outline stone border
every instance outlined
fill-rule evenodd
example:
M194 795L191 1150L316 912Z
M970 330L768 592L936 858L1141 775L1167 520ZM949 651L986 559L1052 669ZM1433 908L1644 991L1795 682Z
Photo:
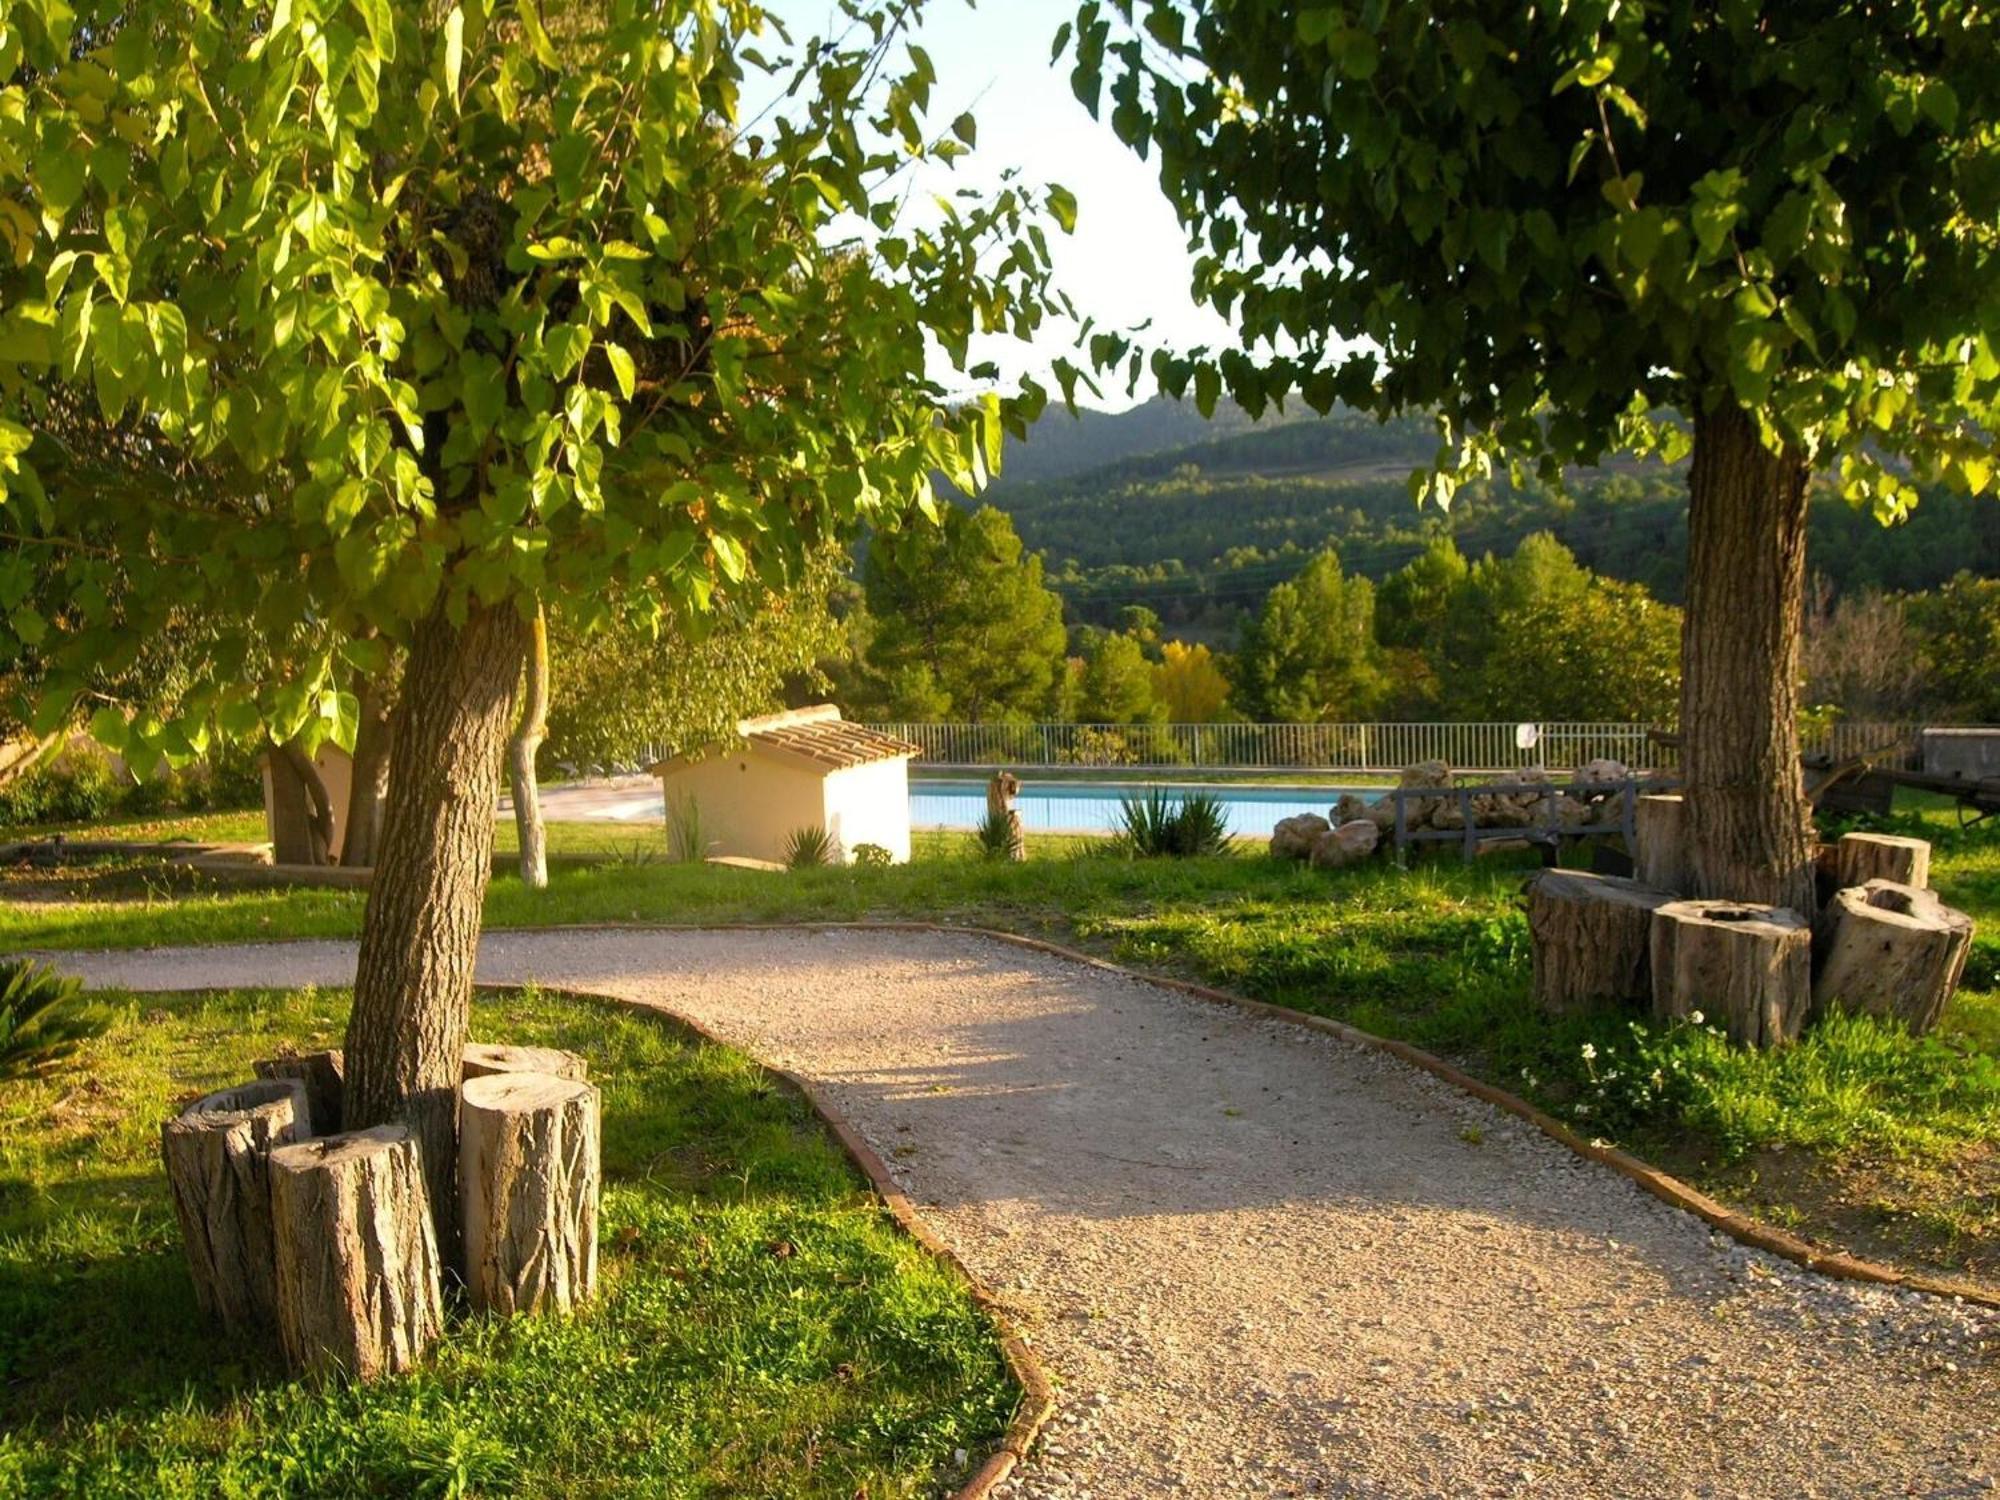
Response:
M996 1449L953 1495L953 1500L985 1500L1024 1459L1056 1406L1052 1383L1037 1354L1016 1328L1000 1299L923 1220L914 1202L896 1183L886 1163L867 1140L828 1102L823 1092L804 1076L758 1057L754 1052L669 1006L572 986L533 984L539 993L612 1005L666 1021L706 1043L750 1057L758 1067L800 1095L865 1177L898 1228L931 1256L947 1265L965 1282L975 1305L990 1319L999 1334L1004 1363L1023 1396ZM528 986L521 983L478 982L474 989L491 994L517 993ZM609 930L588 928L552 929L497 929L503 931Z

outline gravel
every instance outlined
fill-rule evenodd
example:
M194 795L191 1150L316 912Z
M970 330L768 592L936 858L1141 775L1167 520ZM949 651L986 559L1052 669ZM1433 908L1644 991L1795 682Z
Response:
M1988 1495L2000 1481L2000 1314L1953 1301L1820 1277L1729 1241L1499 1112L1379 1053L1119 976L978 938L923 933L635 932L491 933L482 947L481 978L570 984L666 1006L815 1081L879 1151L935 1228L1012 1308L1059 1384L1059 1413L1007 1492L1021 1500L1220 1495L1674 1497ZM94 982L148 988L350 982L352 945L309 944L51 957Z

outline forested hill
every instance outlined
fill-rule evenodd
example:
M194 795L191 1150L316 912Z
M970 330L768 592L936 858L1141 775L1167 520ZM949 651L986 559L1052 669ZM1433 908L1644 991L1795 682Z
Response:
M1336 546L1347 569L1380 579L1413 559L1431 536L1448 529L1466 554L1509 553L1523 535L1552 530L1593 570L1645 585L1661 598L1678 602L1683 592L1686 494L1682 472L1657 465L1628 464L1577 473L1560 494L1535 485L1518 491L1503 482L1461 491L1448 516L1415 507L1405 483L1410 469L1427 461L1437 444L1427 420L1382 424L1348 411L1253 423L1230 407L1205 425L1191 407L1158 399L1124 414L1050 412L1010 454L989 500L1012 515L1025 543L1048 557L1049 576L1070 602L1072 619L1107 624L1125 604L1145 604L1184 634L1227 636L1239 615L1323 546ZM1887 530L1830 494L1814 508L1809 565L1840 590L1871 586L1902 590L1932 587L1961 569L2000 575L2000 501L1931 493L1908 523Z

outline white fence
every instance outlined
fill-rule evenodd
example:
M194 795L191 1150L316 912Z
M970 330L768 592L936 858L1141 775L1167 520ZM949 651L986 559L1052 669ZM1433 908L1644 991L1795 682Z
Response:
M1531 768L1574 769L1597 757L1616 759L1636 771L1668 771L1677 768L1677 752L1653 738L1654 725L1608 722L1542 722L1531 748L1519 748L1519 724L1512 722L1410 722L1326 724L1173 724L1169 725L880 723L871 726L922 746L922 766L1233 771L1306 770L1376 774L1428 760L1442 760L1457 770L1493 772ZM1914 747L1921 724L1844 723L1806 739L1805 750L1840 759L1907 742ZM1895 764L1914 768L1914 758Z

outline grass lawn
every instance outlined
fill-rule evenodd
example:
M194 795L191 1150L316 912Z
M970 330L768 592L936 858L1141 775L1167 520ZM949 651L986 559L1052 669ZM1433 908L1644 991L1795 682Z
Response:
M1585 1130L1623 1143L1725 1197L1830 1245L2000 1284L2000 829L1960 831L1942 802L1910 798L1891 825L1934 839L1933 882L1982 927L1965 982L1936 1034L1921 1041L1869 1021L1817 1026L1802 1045L1769 1055L1738 1051L1699 1026L1662 1032L1621 1011L1549 1020L1528 999L1528 941L1518 895L1533 860L1497 854L1466 867L1450 852L1402 873L1379 863L1328 875L1245 850L1221 859L1136 862L1107 856L1098 840L1031 838L1032 861L1018 867L976 859L970 835L920 835L914 862L899 868L810 870L777 875L660 862L653 853L596 869L558 869L540 894L503 875L490 888L486 918L493 927L600 921L706 923L915 918L991 926L1065 941L1137 966L1189 976L1419 1044L1521 1093ZM0 947L103 946L353 934L363 897L339 890L214 891L152 864L67 872L13 872L0 887Z
M45 1075L0 1086L0 1496L425 1495L930 1496L995 1443L1016 1401L991 1328L953 1274L901 1236L803 1102L741 1056L632 1011L530 993L480 1000L475 1035L579 1050L604 1091L601 1298L572 1319L458 1317L423 1372L363 1387L294 1382L267 1348L229 1341L197 1315L158 1161L158 1123L180 1098L248 1077L254 1057L338 1041L347 996L308 991L106 998L114 1028Z

